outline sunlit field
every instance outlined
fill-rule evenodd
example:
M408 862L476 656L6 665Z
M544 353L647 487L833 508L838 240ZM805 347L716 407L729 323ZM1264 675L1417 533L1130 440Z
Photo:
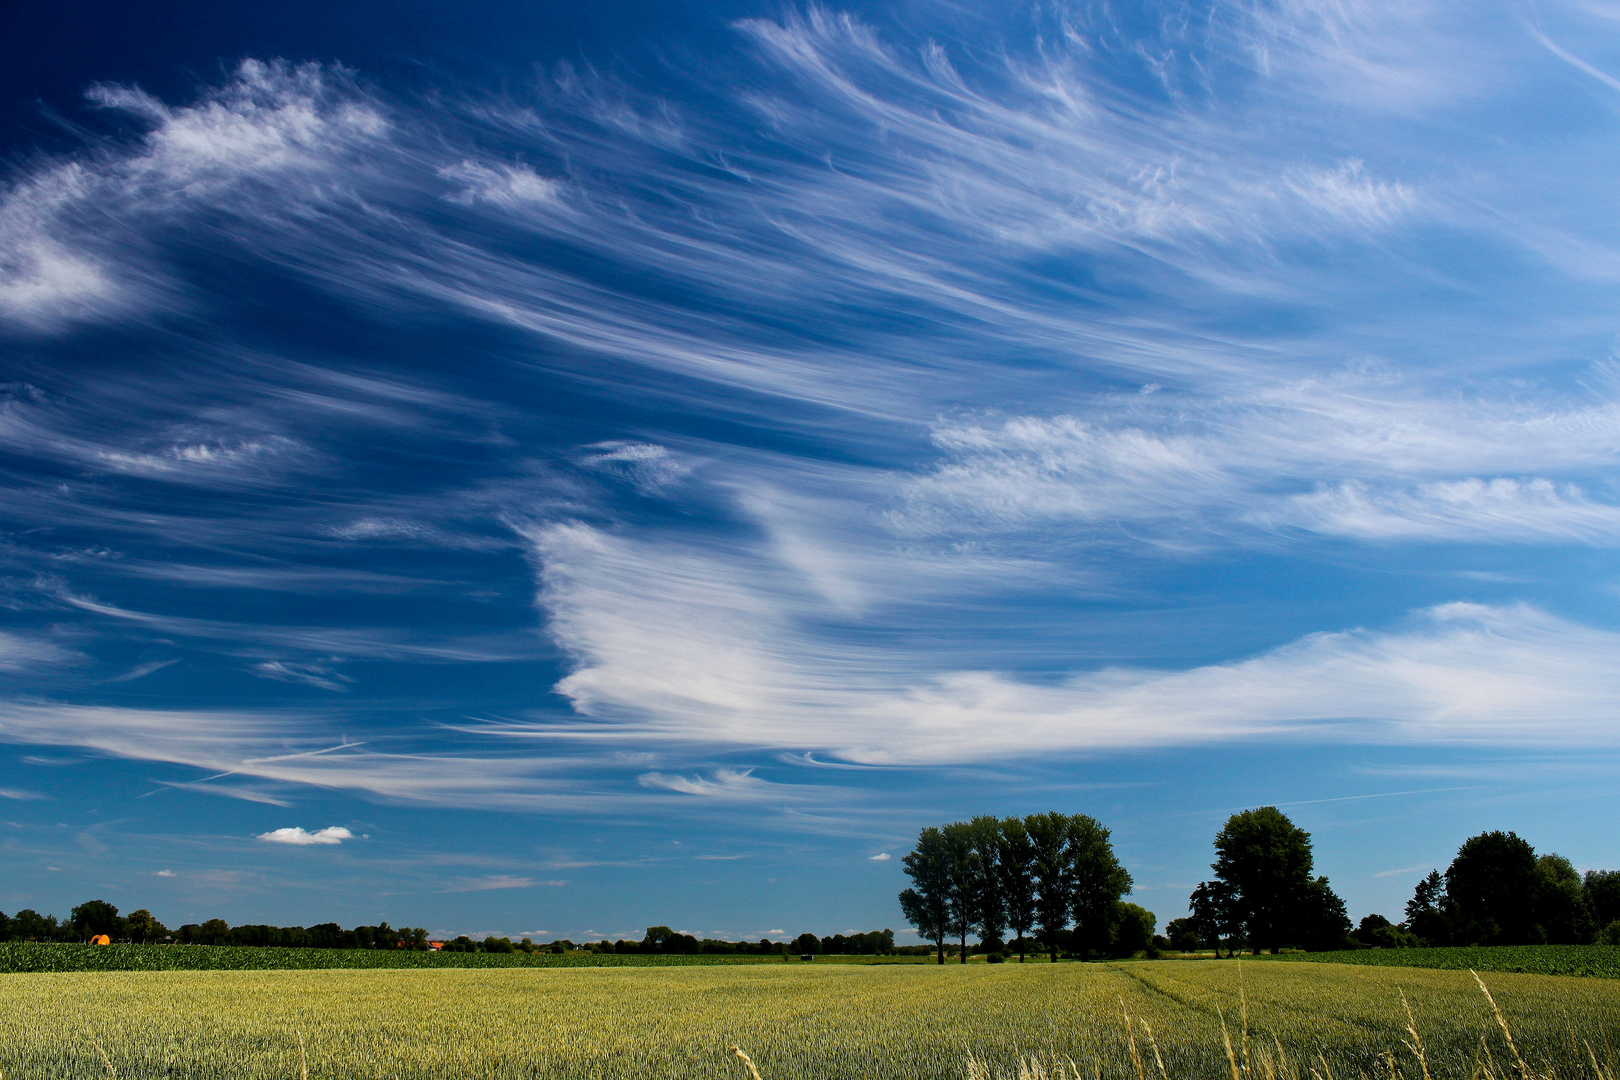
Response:
M1020 1058L1038 1057L1040 1068L1107 1080L1180 1077L1327 1078L1422 1076L1399 993L1410 1001L1429 1071L1435 1079L1514 1075L1515 1060L1488 1002L1467 972L1303 964L1242 964L1225 961L1098 964L902 966L809 965L471 970L129 972L0 976L0 1065L6 1077L117 1077L276 1078L734 1077L749 1080L748 1065L730 1049L741 1046L766 1080L819 1077L949 1077L1017 1075ZM1531 1073L1612 1080L1611 1047L1620 1037L1620 981L1495 973L1488 982ZM1223 1040L1223 1016L1234 1052L1229 1062Z

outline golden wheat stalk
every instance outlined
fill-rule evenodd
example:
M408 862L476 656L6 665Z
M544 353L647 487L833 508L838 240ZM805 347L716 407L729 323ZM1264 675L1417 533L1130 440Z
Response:
M1150 1024L1144 1019L1139 1018L1148 1039L1161 1080L1168 1080L1167 1072Z
M1225 1051L1229 1063L1232 1080L1243 1080L1234 1054L1228 1030L1224 1020L1224 1015L1217 1005L1217 1013L1220 1021Z
M300 1080L308 1080L307 1064L307 1060L304 1041L300 1031L295 1031L298 1041L300 1057Z
M1134 1037L1133 1023L1121 994L1118 999L1121 1007L1129 1051L1136 1072L1137 1080L1146 1080L1145 1070Z
M117 1080L117 1074L105 1050L97 1039L91 1034L90 1040L97 1050L103 1062L109 1076L113 1080Z
M751 1057L739 1047L734 1045L731 1049L739 1059L740 1058L747 1068L753 1080L762 1080L762 1079Z
M1494 1016L1505 1037L1508 1046L1514 1058L1516 1071L1522 1080L1529 1077L1531 1071L1517 1049L1506 1021L1487 986L1476 972L1470 969L1471 974L1490 1005Z
M1404 994L1404 989L1397 988L1407 1019L1406 1031L1410 1037L1406 1044L1408 1048L1417 1060L1424 1080L1431 1080L1430 1072L1428 1067L1424 1045L1415 1024L1415 1019L1409 1003Z

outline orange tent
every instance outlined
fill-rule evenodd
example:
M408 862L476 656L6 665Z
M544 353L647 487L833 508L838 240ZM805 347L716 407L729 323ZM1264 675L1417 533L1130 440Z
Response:
M90 943L93 945L109 945L111 942L110 936L105 934L92 936Z

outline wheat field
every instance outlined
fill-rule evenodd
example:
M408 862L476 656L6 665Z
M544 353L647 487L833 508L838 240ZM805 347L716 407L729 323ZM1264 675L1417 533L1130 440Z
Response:
M1087 1080L1312 1080L1395 1080L1477 1080L1539 1077L1614 1080L1611 1046L1620 1038L1620 981L1497 973L1489 984L1525 1065L1521 1074L1487 998L1467 972L1201 961L1098 965L818 966L392 971L140 972L6 975L0 978L0 1068L8 1080L27 1078L369 1078L692 1077L750 1079L749 1061L765 1080L812 1078L990 1078L1078 1073ZM1409 1001L1425 1060L1415 1057L1401 994Z

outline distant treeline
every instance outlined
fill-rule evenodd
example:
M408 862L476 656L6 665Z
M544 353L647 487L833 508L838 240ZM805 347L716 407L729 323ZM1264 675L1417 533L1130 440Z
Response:
M0 940L83 943L104 935L112 941L139 944L167 944L328 949L430 950L429 932L421 928L393 928L386 922L347 930L332 922L309 927L280 927L257 924L231 926L221 919L183 925L172 932L143 908L122 917L117 907L101 899L78 905L65 920L25 909L10 917L0 911ZM791 942L772 941L740 942L696 938L664 926L649 927L643 939L578 943L563 939L539 945L524 937L516 942L506 937L489 936L480 941L464 935L441 942L444 952L530 953L543 951L557 953L584 951L607 954L852 955L916 954L928 951L926 946L895 946L893 930L821 937L806 933Z
M281 927L255 924L232 926L220 919L185 924L172 931L143 908L123 916L115 905L98 899L75 906L67 920L25 909L10 917L0 911L0 940L48 942L87 942L103 934L113 941L146 944L222 945L338 949L429 949L429 935L424 928L392 928L387 922L345 929L332 922L308 927Z

